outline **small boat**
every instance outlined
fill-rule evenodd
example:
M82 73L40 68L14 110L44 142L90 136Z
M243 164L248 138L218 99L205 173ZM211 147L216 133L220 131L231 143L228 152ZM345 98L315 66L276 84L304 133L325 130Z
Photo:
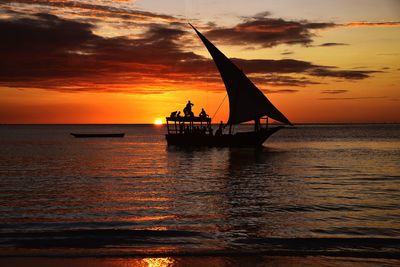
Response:
M269 118L282 123L293 126L291 122L284 116L233 62L228 58L191 24L189 24L197 34L210 54L219 72L226 89L229 100L229 119L225 125L221 122L219 128L214 135L211 126L211 118L207 117L195 117L191 111L190 115L185 112L185 117L176 116L176 112L171 113L171 116L166 118L167 126L167 131L166 138L168 145L185 146L214 146L233 147L237 146L242 147L257 147L262 145L268 137L284 127L280 126L273 127L269 126L268 119ZM241 123L245 123L254 120L254 131L246 132L233 132L233 126ZM229 132L225 133L225 126L229 126ZM265 120L265 124L260 123L261 119ZM188 104L190 109L191 105L189 100Z
M124 137L125 135L125 133L69 133L73 136L77 138L104 138L113 137L111 138L120 137Z

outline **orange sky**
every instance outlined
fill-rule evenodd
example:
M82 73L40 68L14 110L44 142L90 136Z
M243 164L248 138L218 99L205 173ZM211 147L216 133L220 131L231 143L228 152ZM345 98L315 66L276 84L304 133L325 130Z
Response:
M0 123L151 123L158 118L163 118L172 111L181 110L189 99L195 104L194 111L199 112L202 106L212 116L226 95L217 70L199 39L186 22L190 21L240 67L286 117L294 123L343 122L400 122L400 52L398 46L400 42L400 3L392 0L377 1L367 0L360 7L360 1L319 1L313 0L255 1L245 4L241 1L219 1L212 6L210 0L173 0L168 2L151 0L125 1L8 1L0 3ZM228 104L227 98L213 121L228 120Z

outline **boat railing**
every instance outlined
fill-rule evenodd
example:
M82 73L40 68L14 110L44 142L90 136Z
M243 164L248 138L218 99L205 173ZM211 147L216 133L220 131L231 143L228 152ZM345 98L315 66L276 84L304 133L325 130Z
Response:
M175 117L166 117L167 128L168 134L199 134L204 133L204 134L209 132L211 128L211 118L207 117L194 117L186 116L184 117L180 116Z

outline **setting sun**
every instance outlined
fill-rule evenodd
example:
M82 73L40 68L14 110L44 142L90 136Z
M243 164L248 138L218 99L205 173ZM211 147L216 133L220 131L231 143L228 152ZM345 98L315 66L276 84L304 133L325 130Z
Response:
M154 125L162 125L163 123L162 119L156 119L155 118Z

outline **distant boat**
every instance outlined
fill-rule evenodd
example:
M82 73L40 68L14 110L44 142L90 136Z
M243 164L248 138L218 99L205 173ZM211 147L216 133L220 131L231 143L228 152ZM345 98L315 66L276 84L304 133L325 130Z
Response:
M118 137L124 137L125 135L125 133L69 133L73 136L77 138L97 138Z
M219 71L227 92L229 99L229 118L225 126L221 125L214 136L211 129L211 118L188 116L182 117L174 115L166 118L167 126L167 131L166 138L168 145L189 146L225 146L232 147L236 146L253 147L261 146L270 135L285 127L282 126L269 127L268 122L268 118L290 125L292 124L267 98L249 79L239 68L194 27L190 24L200 38L212 57ZM254 131L233 133L232 126L254 120ZM223 133L223 128L229 125L229 134ZM265 127L261 126L260 119L265 119Z

